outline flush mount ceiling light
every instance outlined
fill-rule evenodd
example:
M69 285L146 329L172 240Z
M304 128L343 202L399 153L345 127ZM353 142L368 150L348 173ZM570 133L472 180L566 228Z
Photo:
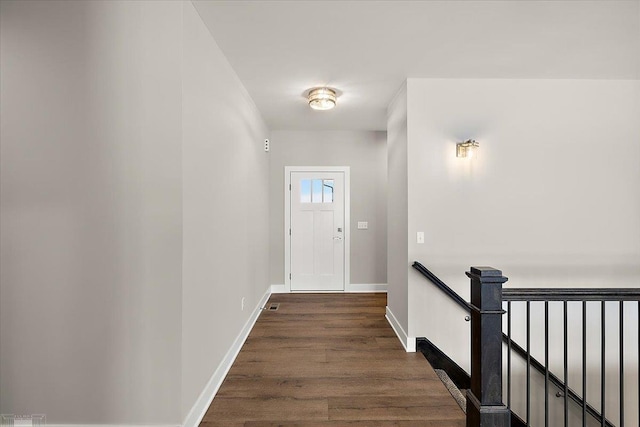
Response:
M335 90L325 87L310 89L308 96L308 102L310 107L315 110L328 110L334 108L336 104L336 94Z
M456 144L456 156L466 158L473 158L477 156L477 150L479 147L479 143L476 141L471 139L466 141Z

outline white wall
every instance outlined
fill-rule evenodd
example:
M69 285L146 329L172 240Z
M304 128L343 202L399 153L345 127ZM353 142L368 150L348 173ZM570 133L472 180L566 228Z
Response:
M186 416L268 287L268 180L268 155L263 151L262 140L269 136L265 125L251 100L191 3L184 2L183 98L183 235L182 400L182 419ZM245 297L245 310L241 311L241 300Z
M242 85L189 2L41 2L1 2L1 95L2 121L0 149L0 413L45 413L50 424L145 424L176 425L182 422L268 288L268 158L261 148L268 131ZM241 297L245 297L245 310L241 311Z
M538 80L448 80L408 79L408 101L409 261L419 260L468 301L469 281L463 273L472 265L489 265L501 269L510 279L505 286L520 287L598 286L611 287L639 286L640 273L640 137L637 132L640 115L640 81ZM463 319L465 314L418 274L409 272L409 335L427 337L463 367L469 370L469 326ZM481 143L478 160L455 158L455 143L470 138ZM415 243L416 231L424 231L426 242L422 246Z
M0 242L0 413L46 413L48 423L175 423L179 421L180 371L182 228L181 187L181 3L170 2L1 2L1 51Z
M408 183L407 166L408 162L407 129L407 88L404 84L388 108L387 144L388 158L388 204L387 231L388 249L387 258L388 280L387 304L388 308L406 334L408 330L408 232Z
M270 206L270 275L272 284L284 284L284 166L350 166L351 190L351 233L350 284L383 284L387 282L386 259L387 248L386 235L386 209L387 203L386 172L386 133L373 131L286 131L281 130L272 132L270 152L270 188L269 192ZM357 230L357 221L368 221L368 230Z

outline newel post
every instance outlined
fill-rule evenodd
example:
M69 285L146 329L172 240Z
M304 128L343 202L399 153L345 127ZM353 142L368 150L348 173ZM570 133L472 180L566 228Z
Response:
M502 308L502 284L508 280L501 271L490 267L471 267L467 275L471 280L471 390L467 392L467 427L510 427L510 409L504 405L502 397L502 316L504 312Z

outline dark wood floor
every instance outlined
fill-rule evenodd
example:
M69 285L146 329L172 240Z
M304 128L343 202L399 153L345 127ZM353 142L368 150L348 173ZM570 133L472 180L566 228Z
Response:
M269 303L280 303L280 308L275 312L266 311L262 313L203 420L201 427L332 426L406 426L461 427L465 425L463 413L422 355L418 353L406 353L385 318L386 294L273 294Z

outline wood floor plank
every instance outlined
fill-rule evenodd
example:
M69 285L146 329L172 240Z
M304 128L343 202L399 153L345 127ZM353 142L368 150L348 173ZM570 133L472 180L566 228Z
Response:
M447 420L437 420L433 421L429 420L411 421L402 420L386 421L369 420L353 421L344 421L301 422L258 422L254 421L245 423L243 427L355 427L444 427L465 427L465 421Z
M262 421L273 421L328 420L328 404L327 399L304 399L286 398L252 399L249 404L245 398L231 398L221 397L214 399L211 406L205 415L203 421L227 421L236 422L240 420L249 421L253 420Z
M203 427L335 426L402 427L414 426L435 427L464 427L464 415L425 359L419 354L406 352L385 318L386 294L273 294L268 302L281 304L277 311L263 311L240 352L201 423Z
M316 399L329 396L336 397L369 396L403 396L409 389L412 395L421 396L442 396L443 392L439 387L440 379L408 379L370 378L345 378L341 379L331 378L261 378L259 382L261 387L256 391L256 379L250 378L232 377L219 392L217 396L267 399L271 398L292 397L303 399Z
M376 337L376 343L379 348L392 349L403 349L402 345L398 340L397 338L391 337Z
M385 360L370 360L365 363L361 361L347 361L340 363L317 362L304 360L291 360L285 364L269 364L258 362L247 362L232 368L228 376L240 377L285 378L357 378L361 377L370 378L404 379L409 380L418 378L429 379L430 375L427 371L421 370L399 369Z
M364 337L389 337L397 340L392 330L381 330L363 327L328 327L310 324L306 325L302 322L291 322L291 325L286 327L280 326L276 326L269 328L260 328L255 331L254 337L287 338L303 337L306 338L311 336L316 337L321 337L325 336L332 337L351 337L355 336Z
M252 350L245 349L239 353L236 359L235 364L251 363L284 364L292 360L304 360L312 362L327 362L327 356L326 351L319 351L315 348L299 348L297 349L290 349L286 352L278 351Z
M448 396L439 395L426 398L422 396L387 396L369 397L329 398L329 416L331 420L437 420L455 420L460 418L462 412L459 406Z
M266 351L273 351L275 345L277 345L278 351L288 351L294 349L333 349L337 350L346 349L356 349L366 347L374 350L379 347L376 338L368 336L359 336L357 337L306 337L284 338L278 340L277 344L275 344L273 339L262 337L249 338L245 343L243 349L255 351L261 350ZM401 343L397 344L402 348Z
M401 345L400 348L378 348L373 350L365 348L347 349L326 349L326 361L330 363L340 363L346 361L352 361L354 360L364 362L380 360L390 363L399 363L413 367L422 367L429 366L424 364L424 356L419 353L406 353Z
M237 422L221 421L204 421L199 424L202 427L244 427L246 426L246 422L242 421Z

